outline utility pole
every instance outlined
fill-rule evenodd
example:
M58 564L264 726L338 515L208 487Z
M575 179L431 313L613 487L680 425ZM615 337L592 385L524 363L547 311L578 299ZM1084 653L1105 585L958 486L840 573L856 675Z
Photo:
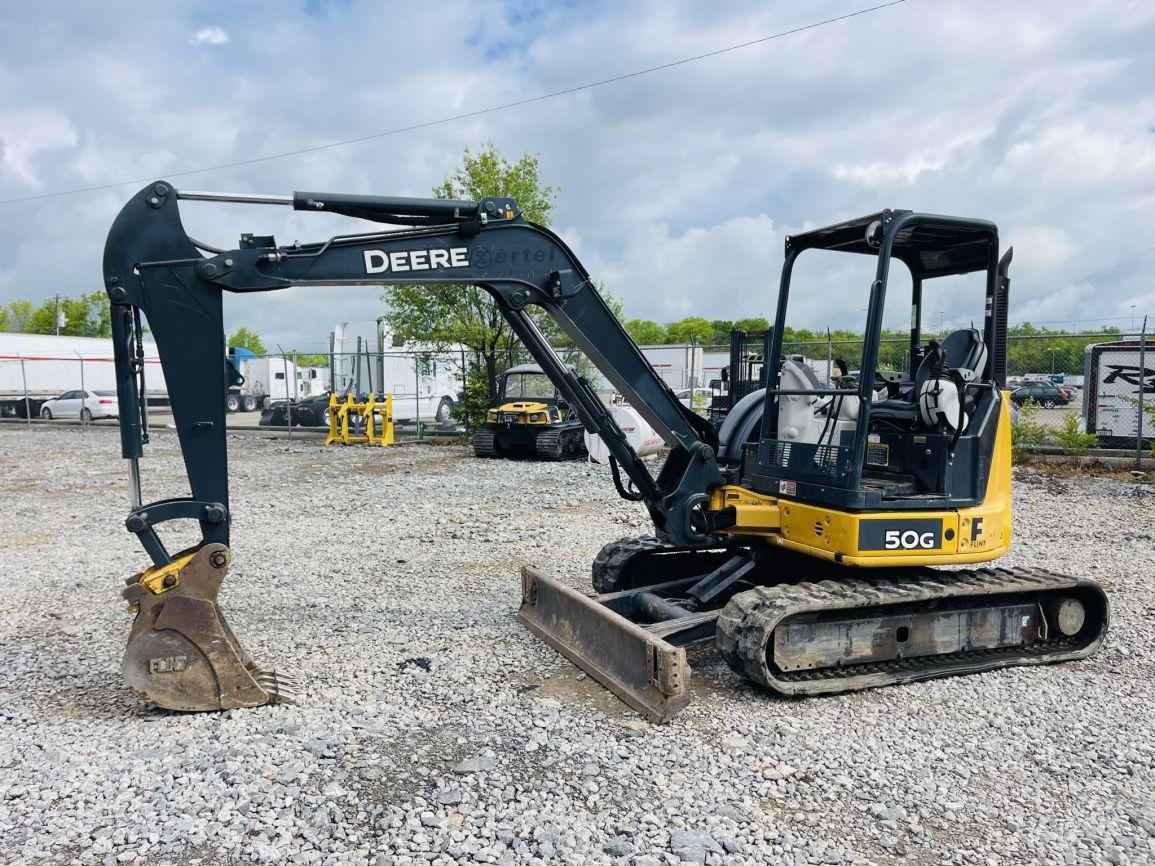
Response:
M54 297L55 301L55 310L54 314L55 330L55 335L59 337L60 329L60 296L58 292Z
M1052 355L1052 378L1056 372L1056 353L1060 350L1057 348L1050 348L1049 350Z
M1140 339L1139 368L1138 406L1135 471L1141 471L1142 467L1143 435L1143 429L1145 406L1145 395L1147 386L1146 353L1147 316L1144 316L1142 334Z
M1133 335L1135 328L1135 315L1136 305L1132 304L1130 306L1131 311L1130 330Z

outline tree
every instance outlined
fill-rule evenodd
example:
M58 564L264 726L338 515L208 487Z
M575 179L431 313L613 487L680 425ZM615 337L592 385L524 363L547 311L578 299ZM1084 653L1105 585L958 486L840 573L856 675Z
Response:
M474 426L486 408L496 400L499 380L503 371L521 359L522 351L518 340L489 294L475 286L433 285L401 285L386 288L382 297L389 306L384 318L396 338L417 342L433 349L446 349L458 344L467 347L464 375L467 383L459 413L468 426ZM542 183L538 156L525 153L514 163L502 156L492 141L475 154L466 147L461 166L432 191L437 198L479 200L487 196L506 196L515 201L527 219L548 227L552 213L554 189ZM485 388L476 387L472 380L479 376Z
M651 320L634 318L627 320L623 323L625 329L636 343L643 345L655 345L667 342L666 328L662 325Z
M769 321L764 317L757 316L743 318L738 320L734 323L734 327L742 331L751 332L764 331L769 328Z
M58 316L63 316L63 322L59 327L59 334L71 336L111 337L111 316L109 302L104 291L93 291L74 298L57 295L45 299L38 307L33 308L29 301L15 302L9 305L10 311L16 303L27 304L28 314L24 318L22 330L27 333L56 334Z
M286 353L294 362L299 367L328 367L330 362L329 355L322 353L300 353L295 350L291 349Z
M32 303L25 299L20 299L9 302L5 309L7 325L4 329L16 333L27 332L28 323L34 311Z
M716 345L729 345L730 333L734 327L734 323L729 320L715 320L710 323L713 329L713 333L709 339L710 343Z
M9 310L5 307L0 309L0 332L5 332L9 331L10 317Z
M714 328L711 322L701 317L688 317L668 324L666 343L708 343L714 332Z
M258 334L244 327L239 327L228 339L226 346L236 348L244 348L261 357L267 353Z

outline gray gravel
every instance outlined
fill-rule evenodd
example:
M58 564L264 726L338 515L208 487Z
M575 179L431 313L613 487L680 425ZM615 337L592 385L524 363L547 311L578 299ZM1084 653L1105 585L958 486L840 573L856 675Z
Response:
M298 674L304 683L300 705L201 715L168 714L140 705L118 679L118 658L130 624L117 590L145 558L121 524L126 510L125 471L114 430L25 430L0 427L0 553L0 860L6 863L634 863L1146 863L1155 859L1153 488L1119 481L1022 476L1016 483L1017 542L1010 561L1090 574L1106 584L1115 617L1106 647L1086 662L925 683L848 696L797 701L774 698L750 688L706 651L694 652L696 702L665 727L645 723L514 622L521 564L534 564L587 589L589 563L603 542L648 528L642 508L617 499L605 471L584 466L476 461L461 447L334 448L248 436L232 439L235 568L223 591L227 613L249 651L263 663ZM161 432L145 465L146 497L181 492L175 440Z

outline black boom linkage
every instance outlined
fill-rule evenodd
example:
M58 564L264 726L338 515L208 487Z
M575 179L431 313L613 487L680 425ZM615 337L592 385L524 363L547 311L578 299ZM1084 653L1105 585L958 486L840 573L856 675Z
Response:
M227 365L221 293L268 291L303 285L455 284L480 286L493 297L512 329L591 432L600 435L646 505L660 535L681 546L709 543L697 515L722 477L715 460L716 436L708 423L679 402L605 304L572 251L552 232L523 218L512 200L488 197L480 202L302 193L289 197L180 192L163 180L145 187L126 204L111 227L105 250L104 275L111 304L123 456L130 460L133 508L126 522L158 566L171 560L154 529L170 519L198 519L204 541L228 544L230 525L224 395L231 375ZM334 237L324 242L278 246L272 237L244 234L238 249L219 252L191 239L181 225L179 199L287 205L299 210L335 213L406 228ZM148 435L140 330L142 314L157 344L192 496L142 504L138 462ZM656 479L651 475L590 386L553 351L525 309L531 305L545 309L605 377L661 435L672 451Z

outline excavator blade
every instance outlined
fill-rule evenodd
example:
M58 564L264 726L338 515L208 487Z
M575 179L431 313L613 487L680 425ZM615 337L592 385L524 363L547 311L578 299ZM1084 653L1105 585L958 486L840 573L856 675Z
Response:
M167 566L155 566L129 580L122 594L136 613L121 666L126 683L141 698L163 708L182 711L209 711L294 702L294 681L257 666L243 650L218 607L217 596L229 564L229 549L222 544L205 544L179 553Z
M532 569L522 570L523 598L518 621L652 722L663 723L690 702L690 669L683 648L672 645L594 599Z

